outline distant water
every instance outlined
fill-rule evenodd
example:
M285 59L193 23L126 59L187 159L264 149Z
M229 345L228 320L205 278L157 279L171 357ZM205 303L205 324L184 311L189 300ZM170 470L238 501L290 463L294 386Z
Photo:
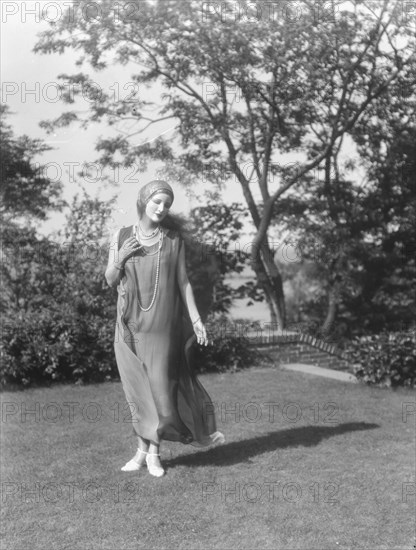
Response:
M230 309L230 316L234 319L242 318L252 320L252 321L257 320L263 322L270 322L270 315L268 307L265 303L261 302L254 302L253 305L247 306L246 304L248 300L244 299L245 300L235 300L233 305Z
M253 302L253 304L249 306L245 305L250 301L248 298L234 300L232 307L230 309L230 317L234 319L242 318L251 320L252 321L256 320L262 322L270 323L270 316L269 309L266 302ZM253 277L248 274L246 270L243 274L234 275L225 279L226 283L235 288L253 279Z

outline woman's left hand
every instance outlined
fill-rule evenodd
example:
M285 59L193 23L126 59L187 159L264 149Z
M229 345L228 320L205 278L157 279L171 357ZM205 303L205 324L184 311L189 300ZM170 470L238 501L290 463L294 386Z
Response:
M208 339L205 327L201 320L200 319L195 323L194 322L193 327L196 337L197 337L197 341L200 345L204 345L207 346L209 342Z

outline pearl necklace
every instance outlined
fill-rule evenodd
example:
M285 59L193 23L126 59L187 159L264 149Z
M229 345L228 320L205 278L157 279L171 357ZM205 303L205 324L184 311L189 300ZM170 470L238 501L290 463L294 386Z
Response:
M140 309L144 312L146 312L150 310L154 304L158 288L159 283L160 263L161 252L163 241L163 237L164 235L162 230L160 233L158 252L157 250L158 255L157 262L156 275L153 296L150 305L146 308L143 307L138 297L137 298Z
M154 246L155 243L151 245L144 245L141 243L141 239L139 238L139 234L136 226L134 226L134 230L133 232L134 236L139 244L142 244L143 247L146 246L150 247L150 248ZM142 251L144 255L153 255L157 253L159 249L154 252L146 252L142 247L141 251ZM163 238L162 231L159 237L159 247L161 247L161 239Z
M160 226L158 225L155 230L150 233L151 234L146 234L143 230L140 224L141 223L138 223L139 233L140 231L144 239L149 239L155 236L159 230L160 228Z

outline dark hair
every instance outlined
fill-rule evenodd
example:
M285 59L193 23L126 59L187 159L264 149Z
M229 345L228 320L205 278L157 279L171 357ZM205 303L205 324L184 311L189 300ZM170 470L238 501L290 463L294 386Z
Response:
M169 212L168 213L161 223L161 226L167 229L172 230L179 232L183 236L190 234L189 221L184 217L180 215Z
M191 239L192 232L189 225L189 221L183 216L176 214L171 213L173 212L168 212L164 219L162 221L160 225L166 229L176 231L180 233L182 237L186 240ZM144 214L146 208L146 204L144 204L138 199L136 205L139 218L140 220Z
M137 211L139 218L141 218L145 212L146 206L146 204L144 204L139 200L141 199L137 199L136 205Z

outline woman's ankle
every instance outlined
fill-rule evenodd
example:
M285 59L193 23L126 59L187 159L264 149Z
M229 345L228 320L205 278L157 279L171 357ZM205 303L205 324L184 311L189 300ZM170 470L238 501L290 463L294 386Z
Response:
M136 452L136 456L140 458L146 456L148 454L147 449L142 449L139 447L138 447Z
M154 443L150 443L148 449L148 453L151 455L159 455L160 453L160 445L158 445Z
M147 452L149 448L149 444L150 444L149 440L147 440L139 436L137 436L138 444L138 449L143 450L141 451Z

